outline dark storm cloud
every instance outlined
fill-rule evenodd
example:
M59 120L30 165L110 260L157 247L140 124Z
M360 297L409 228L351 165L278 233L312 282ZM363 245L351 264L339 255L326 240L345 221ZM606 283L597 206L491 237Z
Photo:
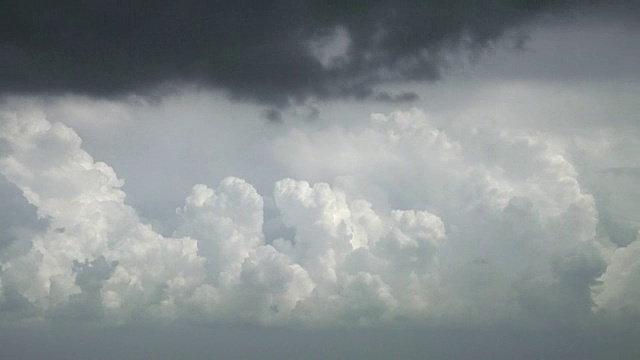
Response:
M329 0L221 1L80 1L4 0L0 12L0 93L28 93L35 94L69 92L100 96L113 96L131 94L157 94L177 84L188 84L225 90L234 98L280 106L303 101L309 97L328 98L342 97L373 98L384 95L373 91L374 86L393 81L437 79L440 73L442 49L463 43L470 49L481 49L509 29L544 13L565 9L576 1L520 1L411 0L333 1ZM331 52L332 35L338 28L346 31L348 44L346 52L322 61L310 46L322 39L330 44L320 51ZM409 101L415 97L403 93L398 99L388 96L391 101Z

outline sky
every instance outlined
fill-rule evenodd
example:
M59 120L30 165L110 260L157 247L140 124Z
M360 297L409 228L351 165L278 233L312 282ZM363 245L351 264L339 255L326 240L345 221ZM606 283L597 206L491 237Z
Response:
M150 2L58 2L6 1L0 14L0 322L0 357L20 359L116 358L297 359L637 359L640 355L640 112L640 3L633 1L324 1Z

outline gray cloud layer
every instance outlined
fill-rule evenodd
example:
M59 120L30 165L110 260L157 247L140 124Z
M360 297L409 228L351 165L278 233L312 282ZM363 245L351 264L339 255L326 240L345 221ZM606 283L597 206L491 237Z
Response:
M4 1L0 15L0 93L47 93L70 92L101 96L157 92L162 85L188 83L226 90L234 97L280 106L313 97L328 98L348 96L358 98L370 97L387 101L410 101L416 97L410 93L395 95L373 91L376 85L391 81L436 79L439 75L443 61L443 51L461 46L468 50L482 49L509 29L545 13L567 9L578 1L412 1L279 1L188 1L175 2L165 1L91 2Z

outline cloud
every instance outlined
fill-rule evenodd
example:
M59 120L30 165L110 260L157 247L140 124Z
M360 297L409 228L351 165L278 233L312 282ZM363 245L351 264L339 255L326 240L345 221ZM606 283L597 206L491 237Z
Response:
M334 182L354 198L364 197L373 199L373 209L426 209L444 224L447 236L422 250L409 247L386 272L387 276L413 262L428 268L412 269L387 282L396 285L415 274L422 282L412 296L436 313L453 311L466 313L468 317L529 315L561 318L574 317L562 308L565 296L571 298L581 317L591 312L590 288L604 270L596 239L597 214L593 197L581 189L576 169L567 161L563 148L544 133L533 131L510 131L475 125L449 131L458 141L430 125L429 119L418 111L373 116L373 126L347 132L339 127L310 134L295 130L275 143L274 151L296 176ZM393 242L380 242L372 253L389 261L403 242L409 244L420 236L410 233ZM423 252L435 255L433 259L416 257ZM402 292L410 293L411 286L405 283ZM565 283L580 284L569 288ZM439 305L445 298L448 306ZM420 315L407 313L411 318Z
M386 92L381 92L376 95L375 99L378 101L389 102L393 103L406 102L411 102L419 99L419 95L413 92L405 92L398 94L392 95Z
M637 264L637 239L626 246L615 245L599 233L595 198L581 187L578 170L569 162L566 145L541 132L476 126L443 131L435 128L426 114L415 110L373 115L370 124L361 128L293 129L272 143L273 154L295 177L310 180L282 179L274 184L271 237L265 237L265 198L250 183L236 177L225 177L216 188L196 184L178 211L171 236L163 236L141 221L134 209L125 203L123 182L107 164L96 161L82 148L82 140L72 128L46 120L40 113L3 113L0 135L6 145L0 164L0 172L21 191L47 225L12 241L25 249L19 253L1 248L0 299L4 316L97 319L120 323L141 319L178 319L209 322L249 322L262 324L347 325L406 324L516 322L527 324L578 324L605 312L638 314L638 299L633 270Z
M9 142L12 152L2 160L2 173L22 191L28 201L37 208L38 216L50 220L48 229L35 235L29 251L3 262L3 285L17 291L30 303L43 310L52 312L61 311L71 302L83 300L99 301L98 308L107 312L117 310L125 319L130 312L142 311L155 302L163 282L194 277L201 266L197 259L195 241L188 239L166 239L157 234L147 225L141 224L134 210L123 203L125 194L119 189L123 183L108 165L95 161L80 148L81 140L73 130L59 123L52 124L37 114L24 117L8 113L2 121L2 137ZM156 258L155 263L145 261ZM101 296L96 298L97 290Z
M228 4L189 1L177 3L162 1L150 5L138 0L121 5L109 3L92 4L76 1L53 5L45 1L32 1L7 4L0 18L1 79L0 92L37 94L72 93L96 96L113 96L133 94L160 95L176 86L185 84L225 90L234 98L281 106L304 101L308 98L366 97L375 96L374 86L405 80L431 80L439 77L446 53L460 47L474 52L489 45L507 31L543 15L567 9L575 5L574 1L547 1L529 2L495 1L487 4L470 1L395 1L379 0L346 5L323 1L290 2L282 1L268 2L256 1ZM394 99L405 101L415 97L402 94ZM611 2L597 2L606 8Z

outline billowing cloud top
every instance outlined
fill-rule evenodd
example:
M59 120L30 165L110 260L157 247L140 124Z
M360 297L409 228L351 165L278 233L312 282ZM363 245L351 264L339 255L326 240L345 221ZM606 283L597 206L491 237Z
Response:
M141 221L133 208L126 204L122 184L111 167L95 160L81 148L81 139L71 128L38 115L4 114L0 123L0 138L4 141L0 173L16 186L49 224L43 229L19 233L0 248L0 309L14 317L61 317L94 318L120 323L142 318L187 319L202 321L249 321L263 324L348 325L436 322L442 320L488 323L498 321L577 323L604 311L610 314L640 314L638 238L620 246L597 234L598 214L594 198L581 188L576 169L565 156L563 147L536 131L513 132L485 127L452 129L450 134L433 127L425 114L415 111L373 115L370 125L360 129L294 130L272 144L276 158L281 151L308 156L301 162L294 156L281 157L294 172L314 158L313 168L333 178L332 184L286 178L274 183L273 206L286 236L264 236L265 200L252 185L237 177L224 178L216 188L196 184L177 213L171 236L163 236Z
M53 93L68 92L102 96L136 93L146 94L155 89L162 92L162 86L188 83L225 90L235 97L281 106L309 98L370 97L386 101L405 101L415 99L416 95L411 93L392 94L373 91L376 85L391 81L434 79L438 77L446 49L476 50L482 48L511 28L545 13L567 9L577 1L423 1L404 0L352 1L179 1L134 1L123 2L101 1L12 1L4 2L0 16L0 93Z

